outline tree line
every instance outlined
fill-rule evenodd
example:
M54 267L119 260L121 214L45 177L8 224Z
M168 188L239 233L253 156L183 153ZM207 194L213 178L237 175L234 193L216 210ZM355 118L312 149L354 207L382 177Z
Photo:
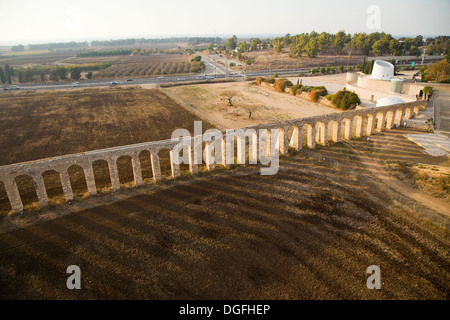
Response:
M357 50L367 56L371 54L376 56L389 55L399 56L404 55L409 55L418 56L422 54L421 47L425 47L426 54L431 55L444 55L448 54L450 47L450 37L446 36L442 36L424 39L421 35L414 37L404 37L396 39L389 34L382 32L348 34L341 30L335 34L331 34L326 32L318 33L314 31L291 36L287 34L283 37L278 37L271 39L262 40L258 38L252 38L249 42L245 41L237 42L236 36L227 39L224 45L218 46L216 50L223 51L228 54L234 51L234 55L241 59L241 53L272 48L277 53L281 53L284 49L288 50L290 58L295 58L300 57L304 54L311 58L315 58L317 55L327 53L331 51L339 55L343 53L345 47L348 55ZM213 51L214 47L211 43L207 50Z
M89 64L79 65L62 66L42 67L14 69L6 64L4 68L0 66L0 82L4 84L11 84L13 78L17 78L18 83L37 82L44 82L48 80L55 81L63 80L63 81L71 79L76 80L81 79L81 72L85 72L88 71L85 78L91 79L94 71L106 68L112 65L109 63L93 63Z

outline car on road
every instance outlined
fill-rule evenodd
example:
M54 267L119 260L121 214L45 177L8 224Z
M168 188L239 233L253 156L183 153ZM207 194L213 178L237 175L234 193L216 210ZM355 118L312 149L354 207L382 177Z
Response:
M420 72L417 72L413 75L416 77L420 75Z
M79 87L79 83L78 82L74 82L73 84L72 82L72 87Z
M215 79L215 76L207 75L209 76L206 76L207 79Z
M113 82L112 80L111 85L118 85L118 82L114 81Z
M158 80L164 79L164 77L162 76L157 77Z
M185 78L178 78L177 81L184 81L187 79Z
M15 85L10 85L9 90L18 90L21 88L19 86Z
M127 79L127 82L131 82L135 80L132 79Z
M198 80L202 80L206 78L203 76L197 76L196 79Z

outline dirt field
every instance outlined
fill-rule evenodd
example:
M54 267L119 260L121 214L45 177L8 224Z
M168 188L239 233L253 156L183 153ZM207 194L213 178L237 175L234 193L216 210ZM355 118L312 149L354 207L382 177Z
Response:
M4 165L62 155L143 142L169 139L174 129L184 128L193 132L194 121L198 118L158 90L146 90L131 86L129 89L94 89L60 92L23 93L11 95L0 95L0 150L8 150L0 154L0 165ZM110 187L109 173L105 164L95 162L94 169L99 190ZM20 177L19 189L26 199L25 203L30 205L37 200L31 179ZM58 180L57 175L50 174L43 179L50 185L49 196L57 201L61 201L62 191L60 183L53 184L52 181ZM74 180L76 194L81 197L87 190L80 172L70 172ZM9 208L3 184L0 183L0 210L3 214ZM144 178L148 179L152 178L149 157L142 157ZM168 152L161 154L163 174L170 169ZM133 179L132 171L126 168L120 182L127 183ZM118 167L128 167L129 162L119 160ZM203 125L204 130L213 127L204 120Z
M247 82L206 84L182 86L169 88L165 89L203 114L208 121L214 124L219 128L238 128L261 123L267 123L312 116L341 112L340 110L328 107L318 103L314 103L288 94L277 93L272 88L250 85ZM232 101L234 106L228 106L226 98L220 95L221 93L228 90L233 90L239 92ZM251 119L244 106L254 106L257 108L252 114Z
M371 137L371 141L355 140L325 148L305 149L282 159L279 173L273 176L263 176L253 167L225 171L192 180L180 180L148 190L141 189L138 194L130 198L95 207L78 212L74 207L66 206L63 210L75 212L54 220L0 235L0 298L5 299L446 299L450 299L450 247L447 216L433 212L420 203L389 188L361 164L360 154L368 155L370 161L395 161L405 158L427 164L448 166L448 158L432 158L422 153L421 148L403 137L405 130L395 130ZM81 290L67 290L66 285L66 268L73 263L81 268ZM366 268L376 264L381 270L381 290L368 290ZM4 224L27 218L13 217L0 222Z

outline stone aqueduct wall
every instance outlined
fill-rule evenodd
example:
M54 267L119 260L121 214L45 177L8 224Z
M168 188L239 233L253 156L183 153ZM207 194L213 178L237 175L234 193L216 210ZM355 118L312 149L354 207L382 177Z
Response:
M164 141L149 142L56 157L27 162L8 165L0 167L0 180L4 184L11 207L14 212L23 212L23 205L17 185L16 178L23 175L29 175L33 180L35 189L41 208L48 205L48 198L42 175L49 170L58 172L66 201L70 201L74 198L68 172L69 167L76 165L83 169L89 195L95 195L97 191L93 168L93 163L98 160L106 160L109 166L110 177L113 191L120 189L119 175L117 165L117 159L122 156L129 156L132 160L135 186L143 183L139 156L142 151L149 151L154 182L161 179L160 163L158 154L161 149L170 149L171 167L172 178L180 175L179 165L174 164L172 150L179 141L163 140ZM257 133L261 129L279 129L279 150L280 154L287 154L289 143L298 151L303 147L303 132L305 127L307 147L314 148L317 143L328 146L329 129L333 141L340 142L342 129L344 138L348 140L355 136L371 135L375 131L379 132L386 129L390 129L395 125L401 125L403 118L408 119L414 114L419 114L419 108L426 108L424 100L376 108L336 113L324 116L317 116L249 127L243 129L255 129ZM189 167L192 174L198 173L198 166L190 163ZM215 167L205 159L207 169L211 170ZM222 153L224 151L226 133L223 133ZM239 148L238 152L245 152L245 148ZM242 159L243 154L239 154L238 158ZM288 132L293 132L289 137Z

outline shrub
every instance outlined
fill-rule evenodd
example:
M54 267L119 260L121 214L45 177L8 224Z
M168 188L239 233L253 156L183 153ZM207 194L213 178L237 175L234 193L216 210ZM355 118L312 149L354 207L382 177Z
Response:
M257 78L256 76L256 83L257 85L261 85L261 82L265 80L263 77L258 76Z
M275 72L273 76L273 78L278 78L279 74L278 76L278 72Z
M310 91L309 94L310 99L314 102L316 102L320 96L325 96L327 94L327 90L325 88L321 88L317 87L313 89L315 90Z
M293 96L294 94L294 97L297 93L298 92L302 92L301 89L301 85L297 84L298 85L293 85L291 88L291 92Z
M433 88L430 86L426 86L423 88L423 92L430 96L433 94Z
M263 81L270 84L274 84L275 82L275 81L274 77L270 77L268 78L267 78L264 80Z
M358 95L352 92L344 90L338 92L333 96L331 100L333 104L334 105L338 108L345 110L349 109L351 107L356 105L360 103L360 99L359 99Z
M325 98L329 101L331 101L334 96L335 95L329 94L324 96L326 97Z
M236 66L237 65L233 62L231 62L229 66L232 67Z
M246 61L245 59L245 62L247 65L251 65L252 64L252 60L251 59L247 59Z
M276 79L275 82L275 91L280 92L285 92L286 84L286 83L285 79Z

